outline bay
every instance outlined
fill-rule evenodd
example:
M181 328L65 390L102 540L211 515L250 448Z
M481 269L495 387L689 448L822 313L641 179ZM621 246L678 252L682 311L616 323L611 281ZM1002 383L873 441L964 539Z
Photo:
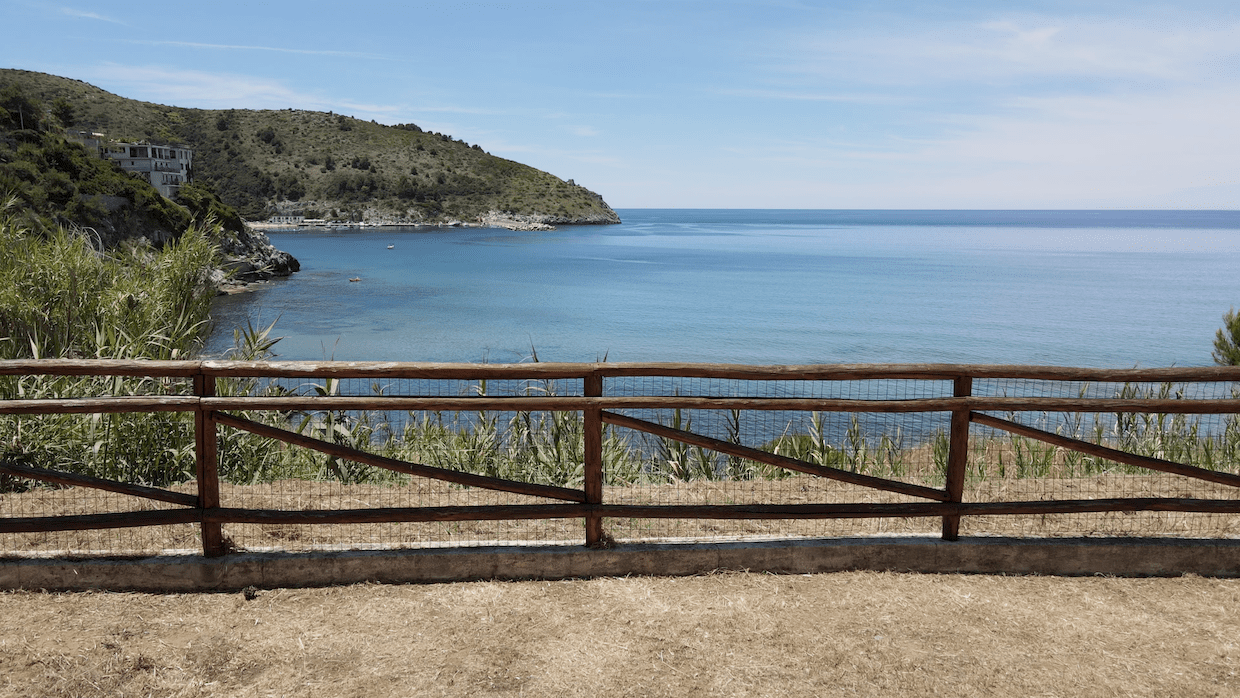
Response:
M536 353L542 361L678 361L764 364L911 362L994 363L1104 367L1206 365L1223 312L1240 303L1240 211L841 211L633 209L617 211L625 223L614 226L564 226L549 232L516 232L499 229L397 228L271 234L272 243L299 258L303 271L252 293L217 298L208 355L221 355L232 343L233 327L276 321L278 359L521 362Z

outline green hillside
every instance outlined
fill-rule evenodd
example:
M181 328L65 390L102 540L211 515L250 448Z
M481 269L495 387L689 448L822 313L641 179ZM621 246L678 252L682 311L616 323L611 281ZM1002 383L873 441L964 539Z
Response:
M278 213L378 222L420 222L473 221L489 212L549 224L620 222L599 195L534 168L494 156L446 134L428 133L411 124L387 126L330 113L296 110L204 110L165 106L123 98L77 80L27 71L0 69L0 89L13 83L45 105L60 105L61 115L73 128L104 133L109 139L187 145L194 149L194 179L209 185L248 219L259 220Z

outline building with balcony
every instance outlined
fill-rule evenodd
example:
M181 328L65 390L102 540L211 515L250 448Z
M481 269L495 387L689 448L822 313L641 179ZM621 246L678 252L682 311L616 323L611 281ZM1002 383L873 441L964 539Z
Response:
M121 168L129 172L139 174L151 184L165 197L172 198L181 186L192 181L192 149L181 145L167 146L154 145L147 143L128 143L112 142L101 147L103 156L118 163Z

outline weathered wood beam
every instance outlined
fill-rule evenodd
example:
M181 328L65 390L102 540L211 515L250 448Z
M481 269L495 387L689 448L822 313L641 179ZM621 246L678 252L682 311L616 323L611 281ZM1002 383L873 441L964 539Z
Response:
M949 497L945 491L913 484L822 466L701 435L626 416L604 411L601 416L603 422L710 449L725 454L739 457L774 466L875 489L941 501Z
M9 359L0 361L0 375L44 375L77 376L102 375L140 377L191 377L199 373L200 361L125 360L121 359Z
M76 486L109 491L141 498L192 507L198 507L198 498L193 495L175 492L158 488L78 474L69 473L11 463L0 463L0 472L25 478L71 486Z
M221 508L203 512L204 520L216 523L279 524L336 524L507 520L578 518L588 515L591 507L584 504L564 504L560 505L513 505L461 506L319 510L280 510Z
M301 434L222 413L215 413L212 418L218 423L356 462L406 474L452 482L458 484L525 495L584 503L585 495L581 490L522 482L406 462L369 453L358 449L313 438Z
M1077 439L1066 437L999 418L979 413L973 413L970 420L976 423L1023 436L1068 449L1129 465L1164 472L1235 487L1240 487L1240 475L1213 471L1198 467L1150 457L1133 454Z
M19 400L0 400L0 414L52 414L107 413L173 412L191 412L198 408L199 398L192 396L120 396L114 397Z
M90 530L198 523L202 520L202 509L189 509L157 510L65 516L0 518L0 533L22 533L56 531Z
M97 359L0 359L0 375L105 375L191 377L199 373L217 377L372 377L447 379L520 379L581 378L591 373L606 377L637 376L691 377L754 380L953 380L956 376L1082 382L1171 382L1240 381L1240 367L1215 366L1138 369L1103 369L1048 366L954 364L855 364L753 365L657 362L637 363L568 363L478 364L413 362L320 362L160 361Z

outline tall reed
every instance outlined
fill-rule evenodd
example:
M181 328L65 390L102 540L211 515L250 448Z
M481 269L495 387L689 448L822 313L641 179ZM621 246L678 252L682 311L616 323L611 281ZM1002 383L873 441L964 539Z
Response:
M209 277L217 254L208 231L194 226L159 250L140 240L113 250L102 250L89 230L59 228L35 231L23 222L14 198L0 204L0 358L86 358L175 359L193 357L207 337L210 303L215 291ZM194 473L192 417L177 412L134 415L114 414L90 415L0 416L0 459L137 482L162 484L184 480ZM185 383L149 378L10 376L0 378L0 399L168 394L188 393Z

